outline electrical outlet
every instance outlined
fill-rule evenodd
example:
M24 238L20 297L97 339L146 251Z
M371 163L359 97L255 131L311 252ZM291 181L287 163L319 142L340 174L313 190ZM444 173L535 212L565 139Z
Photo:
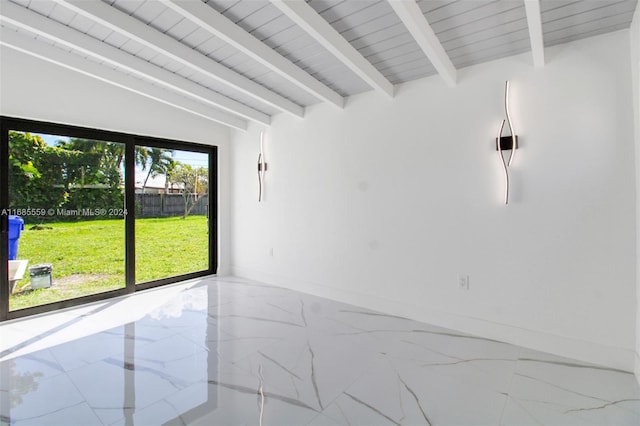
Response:
M464 290L469 290L469 276L465 274L459 274L458 281L459 287Z

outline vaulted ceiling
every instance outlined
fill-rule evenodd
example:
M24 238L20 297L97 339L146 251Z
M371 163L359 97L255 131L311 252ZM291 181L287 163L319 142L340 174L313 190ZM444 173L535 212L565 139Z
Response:
M246 129L250 121L268 125L274 114L283 113L304 117L306 107L321 102L343 109L345 97L375 89L381 96L394 97L394 85L437 74L449 85L455 85L457 69L520 53L531 52L531 66L544 67L544 47L628 28L639 0L257 0L0 0L0 44L59 65L236 129Z

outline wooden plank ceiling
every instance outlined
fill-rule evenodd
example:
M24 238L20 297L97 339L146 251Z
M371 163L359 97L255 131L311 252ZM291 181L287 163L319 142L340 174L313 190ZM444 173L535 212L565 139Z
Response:
M66 67L235 129L246 129L250 121L268 125L273 114L284 113L302 117L307 106L323 102L340 109L348 96L372 90L392 98L395 85L438 74L447 84L455 85L457 69L512 55L532 52L531 66L544 66L544 46L550 46L629 27L639 0L309 0L87 0L0 0L0 44Z

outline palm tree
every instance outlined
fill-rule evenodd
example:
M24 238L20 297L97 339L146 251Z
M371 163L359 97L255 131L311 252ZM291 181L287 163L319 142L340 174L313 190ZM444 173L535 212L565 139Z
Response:
M142 186L144 194L149 178L167 174L171 172L177 163L172 159L173 151L168 149L158 148L149 148L147 152L147 158L148 170L147 175Z

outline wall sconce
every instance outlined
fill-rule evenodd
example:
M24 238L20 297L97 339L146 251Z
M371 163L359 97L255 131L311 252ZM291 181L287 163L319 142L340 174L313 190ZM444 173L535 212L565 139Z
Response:
M509 167L511 166L514 156L515 150L518 149L518 137L515 133L509 112L509 83L508 79L505 83L505 92L504 103L506 119L501 122L496 140L496 150L499 152L500 160L503 166L505 181L505 205L508 204L509 198ZM505 123L505 120L507 122L510 134L509 136L502 136ZM508 160L505 160L504 151L510 151L508 158Z
M264 146L264 132L260 132L260 149L258 157L257 165L257 169L259 186L259 193L258 202L261 202L263 197L264 183L264 179L267 168L267 164L264 159L264 154L263 150Z

